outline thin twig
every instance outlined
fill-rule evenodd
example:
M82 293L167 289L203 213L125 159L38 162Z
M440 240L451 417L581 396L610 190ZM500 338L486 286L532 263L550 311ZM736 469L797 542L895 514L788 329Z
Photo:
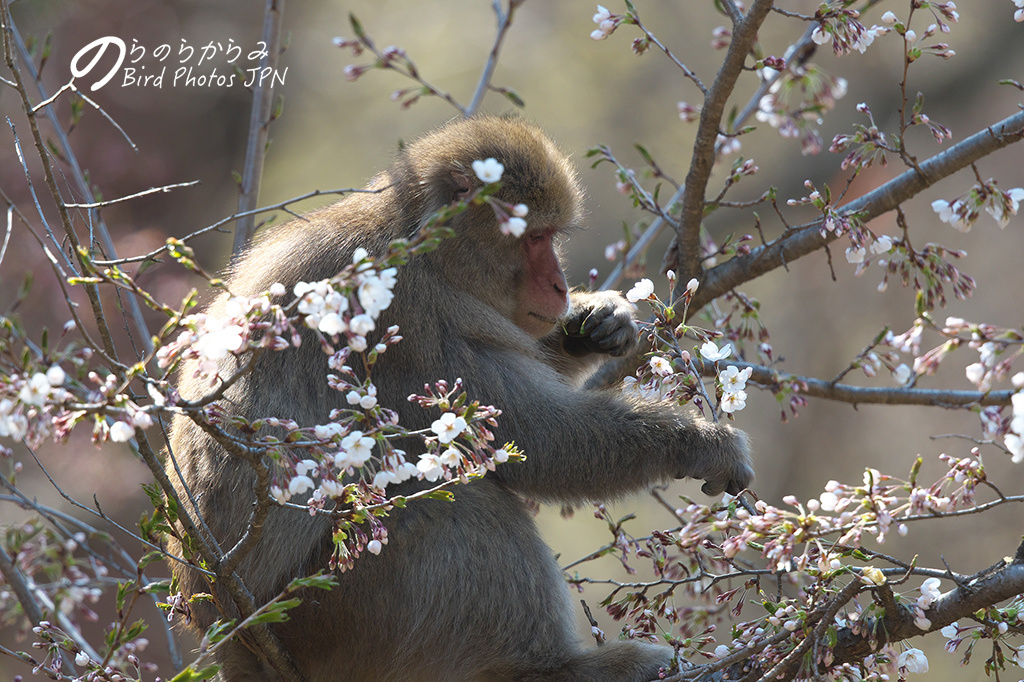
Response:
M502 13L500 0L493 0L492 4L498 25L495 40L470 103L463 109L463 115L468 118L476 114L490 85L504 39L511 24L514 12L524 0L509 0L508 10Z

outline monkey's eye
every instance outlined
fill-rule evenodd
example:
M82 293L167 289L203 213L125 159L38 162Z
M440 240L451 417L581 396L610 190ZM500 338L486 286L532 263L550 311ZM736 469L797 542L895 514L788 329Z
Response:
M528 236L528 240L531 245L539 244L541 242L546 240L547 235L543 233L533 233Z

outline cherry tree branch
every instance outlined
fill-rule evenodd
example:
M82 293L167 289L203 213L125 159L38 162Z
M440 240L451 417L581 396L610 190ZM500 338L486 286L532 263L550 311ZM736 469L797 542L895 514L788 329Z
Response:
M837 211L842 215L857 215L864 224L897 207L930 186L986 156L1024 139L1024 110L1002 120L920 163L920 170L910 169L868 193L840 207ZM693 298L690 310L697 311L712 300L738 286L826 246L837 238L832 232L821 237L821 219L789 231L769 244L752 248L749 254L733 258L709 270Z
M943 389L861 387L787 373L760 365L739 361L721 361L721 366L735 366L740 369L750 368L752 372L750 381L768 387L775 387L790 383L799 385L799 394L808 396L852 404L921 405L951 407L963 407L977 405L1009 405L1015 390L990 391L986 392ZM712 366L709 373L715 374Z
M732 38L722 65L704 100L689 170L683 187L682 204L679 225L676 230L676 238L678 245L678 277L684 282L701 274L700 227L704 212L704 199L715 158L715 142L721 130L721 124L727 102L734 89L750 50L757 38L757 32L773 6L773 0L754 0L744 18L735 24Z
M241 194L238 205L238 213L243 215L236 224L232 253L237 254L253 239L256 227L252 210L256 207L269 136L269 125L275 115L273 111L274 77L280 54L280 37L282 17L285 0L267 0L265 12L262 39L267 53L260 61L260 78L254 79L253 88L253 97L246 148L246 156L241 185ZM261 75L270 73L270 79L265 79Z
M492 3L498 24L495 40L477 85L476 89L470 102L462 111L464 117L471 117L477 113L484 97L491 86L491 80L498 61L500 51L505 37L512 22L514 11L526 0L509 0L508 11L502 12L500 0L493 0Z

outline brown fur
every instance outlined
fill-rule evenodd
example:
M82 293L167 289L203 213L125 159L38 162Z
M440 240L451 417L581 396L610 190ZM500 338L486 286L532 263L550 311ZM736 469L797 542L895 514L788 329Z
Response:
M520 496L566 503L616 497L674 477L705 478L707 492L741 489L753 478L744 434L682 414L665 406L627 401L618 391L580 390L581 380L608 354L621 354L632 348L632 308L618 293L573 294L565 324L538 341L513 324L524 286L523 248L517 238L501 235L490 207L474 207L451 222L458 235L399 270L394 302L379 320L378 330L398 323L404 340L384 353L374 373L380 404L396 410L406 428L425 428L438 416L405 400L431 380L463 378L470 397L502 408L496 442L514 441L527 455L526 462L505 464L481 480L455 488L455 502L423 501L392 513L387 522L390 541L379 556L363 555L332 592L315 591L275 631L307 680L461 680L640 681L654 679L672 655L666 648L629 641L587 651L576 642L571 602L560 571ZM453 123L408 146L371 187L389 187L378 194L358 194L270 232L238 260L227 280L232 293L251 297L278 281L287 286L334 276L359 245L380 256L392 239L410 236L428 215L457 197L473 160L495 157L506 166L499 198L529 205L528 230L564 229L580 221L580 193L571 164L538 129L519 120L480 118ZM280 416L308 425L325 422L332 408L345 407L343 395L326 387L327 357L310 335L300 348L263 356L255 370L231 388L227 408L249 417ZM240 537L251 511L253 476L249 466L228 456L183 416L172 424L171 449L212 533L226 550ZM261 540L238 570L259 604L275 595L291 578L324 569L331 550L327 520L280 507L271 511ZM247 648L237 643L221 660L225 680L276 679ZM173 565L186 594L211 589L198 572ZM186 366L179 390L190 399L203 393ZM197 625L205 627L221 615L211 606L196 606ZM223 296L209 308L215 316L225 303ZM169 475L183 488L169 463Z

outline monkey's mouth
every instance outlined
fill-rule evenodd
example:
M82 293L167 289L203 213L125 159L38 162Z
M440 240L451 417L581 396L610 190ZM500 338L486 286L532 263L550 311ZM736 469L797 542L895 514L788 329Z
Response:
M558 320L554 318L543 316L534 312L528 312L528 316L530 316L542 321L548 324L553 325L557 324Z

